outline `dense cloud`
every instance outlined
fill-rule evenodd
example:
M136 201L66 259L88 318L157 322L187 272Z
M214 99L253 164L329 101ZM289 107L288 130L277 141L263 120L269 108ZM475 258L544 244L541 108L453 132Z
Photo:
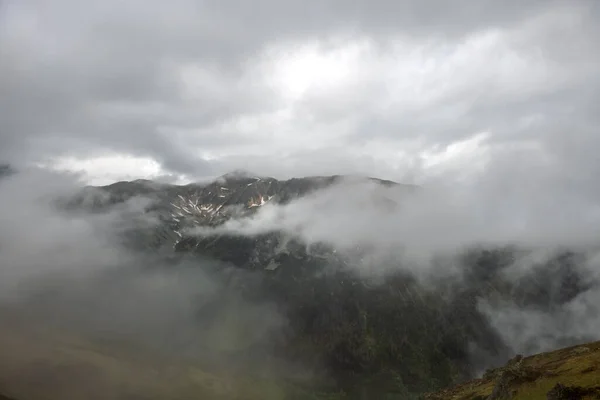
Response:
M555 186L553 180L539 180L526 183L514 178L519 183L478 181L476 185L463 187L437 185L418 189L405 185L386 187L374 182L348 178L333 186L283 205L266 203L259 212L248 217L230 220L216 228L200 227L191 231L198 235L205 235L214 233L253 236L274 232L281 232L301 238L307 244L325 242L345 251L358 245L383 251L402 249L407 254L430 258L442 253L456 253L473 246L500 247L510 245L539 249L569 248L586 250L595 248L600 224L598 206L585 195Z
M143 345L155 351L221 365L228 367L254 361L250 358L242 359L226 356L236 350L263 344L267 337L278 334L285 325L285 319L272 304L246 301L236 292L228 291L225 279L231 268L213 260L197 259L193 261L163 258L151 251L137 252L126 246L125 236L133 229L153 227L158 222L153 214L147 211L153 200L137 196L104 212L89 213L70 209L65 201L76 195L88 196L90 201L100 194L93 191L81 192L80 176L64 174L33 168L0 179L0 318L3 322L0 336L15 330L10 315L17 313L29 324L40 324L94 340L115 340Z
M202 237L218 234L252 237L273 233L283 233L286 237L300 239L310 253L312 244L326 243L349 260L348 267L367 279L382 282L392 274L405 271L418 278L427 286L436 287L442 280L459 280L459 289L478 292L477 307L513 352L529 354L598 338L600 318L596 304L600 292L598 268L599 255L598 238L600 225L598 207L586 194L559 185L550 177L521 183L478 181L463 187L436 185L424 188L401 186L382 186L377 183L349 177L328 188L282 205L267 203L256 214L229 220L221 226L192 228L188 233ZM483 270L475 272L465 255L481 249L494 250L507 249L507 265L499 268L501 258L492 257L479 262ZM486 285L512 285L515 291L507 297L498 299L485 290ZM579 255L571 260L567 257L558 262L556 257L567 250ZM489 281L479 279L483 276L497 276Z
M193 179L218 175L234 168L246 168L269 175L282 176L337 173L355 173L420 182L443 172L447 180L473 167L472 158L511 156L517 148L529 162L548 160L567 177L590 175L599 167L592 150L597 143L598 120L593 108L599 89L599 55L598 9L594 2L520 2L466 1L450 4L438 1L317 2L233 1L117 2L86 4L65 0L48 4L37 1L4 1L1 9L0 62L2 93L0 123L1 157L18 163L43 162L73 169L88 169L90 179L111 179L115 176L171 173ZM112 175L87 160L127 155L158 163L158 171L140 171L123 163ZM484 132L487 138L463 154L451 156L447 151Z

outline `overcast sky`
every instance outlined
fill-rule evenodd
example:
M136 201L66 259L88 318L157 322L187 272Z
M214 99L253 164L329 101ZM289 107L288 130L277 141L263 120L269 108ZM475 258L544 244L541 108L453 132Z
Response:
M214 176L239 168L275 177L353 173L418 183L441 177L458 181L478 177L522 175L526 170L532 182L547 179L600 193L596 177L600 171L600 1L505 0L255 0L97 0L5 0L0 3L0 159L16 164L39 163L57 168L86 171L86 178L95 183L168 174L194 180Z

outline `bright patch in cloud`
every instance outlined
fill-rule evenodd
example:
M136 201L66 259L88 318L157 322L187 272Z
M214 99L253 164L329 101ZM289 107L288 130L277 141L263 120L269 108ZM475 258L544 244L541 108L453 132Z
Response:
M454 142L440 149L436 148L424 151L420 155L423 162L423 166L429 176L434 176L446 172L450 172L463 178L471 174L483 171L489 159L490 153L489 145L485 142L490 138L490 132L483 132L463 140Z
M309 91L327 91L339 88L356 78L360 64L360 58L368 47L368 42L348 42L332 49L325 49L322 43L307 43L299 46L293 47L291 51L287 49L289 45L278 46L267 51L267 58L273 60L269 80L286 97L293 100L300 98Z
M56 170L74 172L83 174L82 178L89 184L98 185L108 184L122 180L145 179L151 179L165 174L159 163L149 158L136 157L129 155L116 154L89 158L62 157L47 164L50 167Z

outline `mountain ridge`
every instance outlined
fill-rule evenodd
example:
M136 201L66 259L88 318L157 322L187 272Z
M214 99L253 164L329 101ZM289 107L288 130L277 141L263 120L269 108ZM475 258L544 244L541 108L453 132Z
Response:
M327 350L328 368L344 372L337 379L341 382L351 381L350 376L357 373L375 376L379 374L374 366L383 361L368 355L369 351L384 352L397 346L398 337L408 334L409 341L419 341L419 331L431 330L431 343L417 346L432 346L432 358L424 363L431 369L436 364L445 365L446 373L437 373L444 385L467 377L474 361L462 340L473 342L483 358L506 359L511 353L476 307L479 298L515 298L527 307L537 304L564 304L587 289L578 277L577 260L568 254L558 254L539 270L516 284L508 283L501 273L511 262L511 249L478 250L463 258L469 287L459 287L458 283L442 284L438 289L454 300L442 303L436 294L428 293L421 284L401 269L386 278L386 284L372 287L365 278L353 274L357 267L353 265L362 252L345 254L326 244L309 247L298 238L277 232L268 232L247 237L218 233L201 236L185 234L187 228L199 226L218 227L233 218L248 218L269 204L284 205L339 184L363 183L359 190L376 190L380 188L402 188L409 196L417 187L366 177L348 177L339 175L298 178L282 181L267 177L244 176L211 182L203 185L162 186L154 191L161 194L170 193L159 203L166 207L161 231L154 234L158 241L166 241L176 254L207 256L236 266L242 269L259 273L263 282L258 288L244 290L254 296L265 297L288 308L285 314L298 324L295 329L304 333L288 342L296 344L286 348L296 357L302 357L294 349L307 339L319 341L328 329L336 330L353 320L352 335L358 335L364 342L343 344L349 348ZM419 391L419 380L410 369L401 368L395 363L421 357L407 347L398 351L399 359L390 362L411 390ZM412 329L399 329L384 324L403 324L386 305L377 302L400 301L395 312L405 316L421 312L427 322ZM335 318L321 327L306 331L310 320L329 314L334 315L355 301L360 305L341 319ZM146 187L138 188L137 184L120 182L103 188L117 198L131 189L127 196L150 190ZM375 312L370 328L378 332L381 349L369 349L370 333L358 321L370 312ZM548 282L544 274L561 283L551 295L541 282ZM384 293L390 290L399 291L399 297ZM315 300L303 299L306 293L311 293ZM323 269L330 272L317 279ZM320 310L325 303L328 311ZM442 320L437 313L446 314ZM312 311L306 312L309 303ZM366 369L361 364L369 365Z
M141 273L154 269L169 271L199 270L219 283L220 291L205 296L191 306L199 328L196 336L206 358L256 372L276 359L296 364L302 369L320 372L312 383L317 391L346 393L348 398L413 398L420 393L434 391L472 378L483 369L501 365L516 353L480 306L482 300L497 308L509 302L522 310L554 312L595 287L597 283L587 280L582 269L586 258L569 251L552 254L517 277L506 276L519 251L510 247L469 249L448 261L460 266L460 275L431 276L426 283L414 274L405 261L393 257L369 259L369 248L338 249L331 243L316 241L309 243L293 228L286 231L272 228L238 234L236 229L266 213L276 218L279 211L304 200L304 213L324 205L322 201L309 201L321 192L334 209L352 196L361 195L361 206L393 212L399 197L408 196L420 188L366 177L326 176L295 178L283 181L267 177L241 176L200 184L174 185L143 180L123 181L100 187L88 186L59 204L67 212L111 215L120 227L110 240L138 255ZM285 322L284 328L235 343L223 350L214 346L215 337L245 331L249 324L262 325L235 313L238 304L269 305ZM583 343L594 338L560 333L550 340L556 346ZM539 351L538 338L534 337L524 345L526 355ZM378 275L361 273L372 266L383 272ZM117 274L110 279L127 279Z

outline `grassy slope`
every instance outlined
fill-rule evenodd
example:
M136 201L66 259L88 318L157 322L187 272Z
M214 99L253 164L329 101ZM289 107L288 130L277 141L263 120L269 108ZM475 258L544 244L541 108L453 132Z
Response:
M303 392L299 389L272 380L221 374L217 376L206 372L191 363L138 348L130 343L101 343L43 326L34 326L14 317L0 315L0 393L8 398L21 400L118 399L149 400L153 399L266 400L298 399L327 400L342 399L346 397ZM452 399L456 400L487 399L503 374L509 372L523 380L510 385L510 391L516 391L516 399L546 399L546 393L558 383L587 388L600 387L600 341L524 358L518 363L513 362L502 368L488 372L483 379L475 380L441 392L424 396L428 400ZM583 398L590 399L597 397L589 396Z
M510 362L504 367L487 372L482 379L474 380L447 390L424 396L425 400L466 400L485 399L490 396L503 375L511 374L520 378L514 383L509 385L511 392L515 391L513 399L518 400L528 400L545 399L548 392L558 383L567 386L577 386L598 392L584 397L582 399L595 399L600 398L600 341L583 345L576 346L524 358L519 362Z
M316 394L303 393L299 389L265 379L209 374L191 363L139 348L130 343L102 343L44 326L33 326L16 318L0 315L0 400L7 398L34 400L128 399L135 400L167 399L246 400L314 399ZM332 397L317 397L322 400Z

